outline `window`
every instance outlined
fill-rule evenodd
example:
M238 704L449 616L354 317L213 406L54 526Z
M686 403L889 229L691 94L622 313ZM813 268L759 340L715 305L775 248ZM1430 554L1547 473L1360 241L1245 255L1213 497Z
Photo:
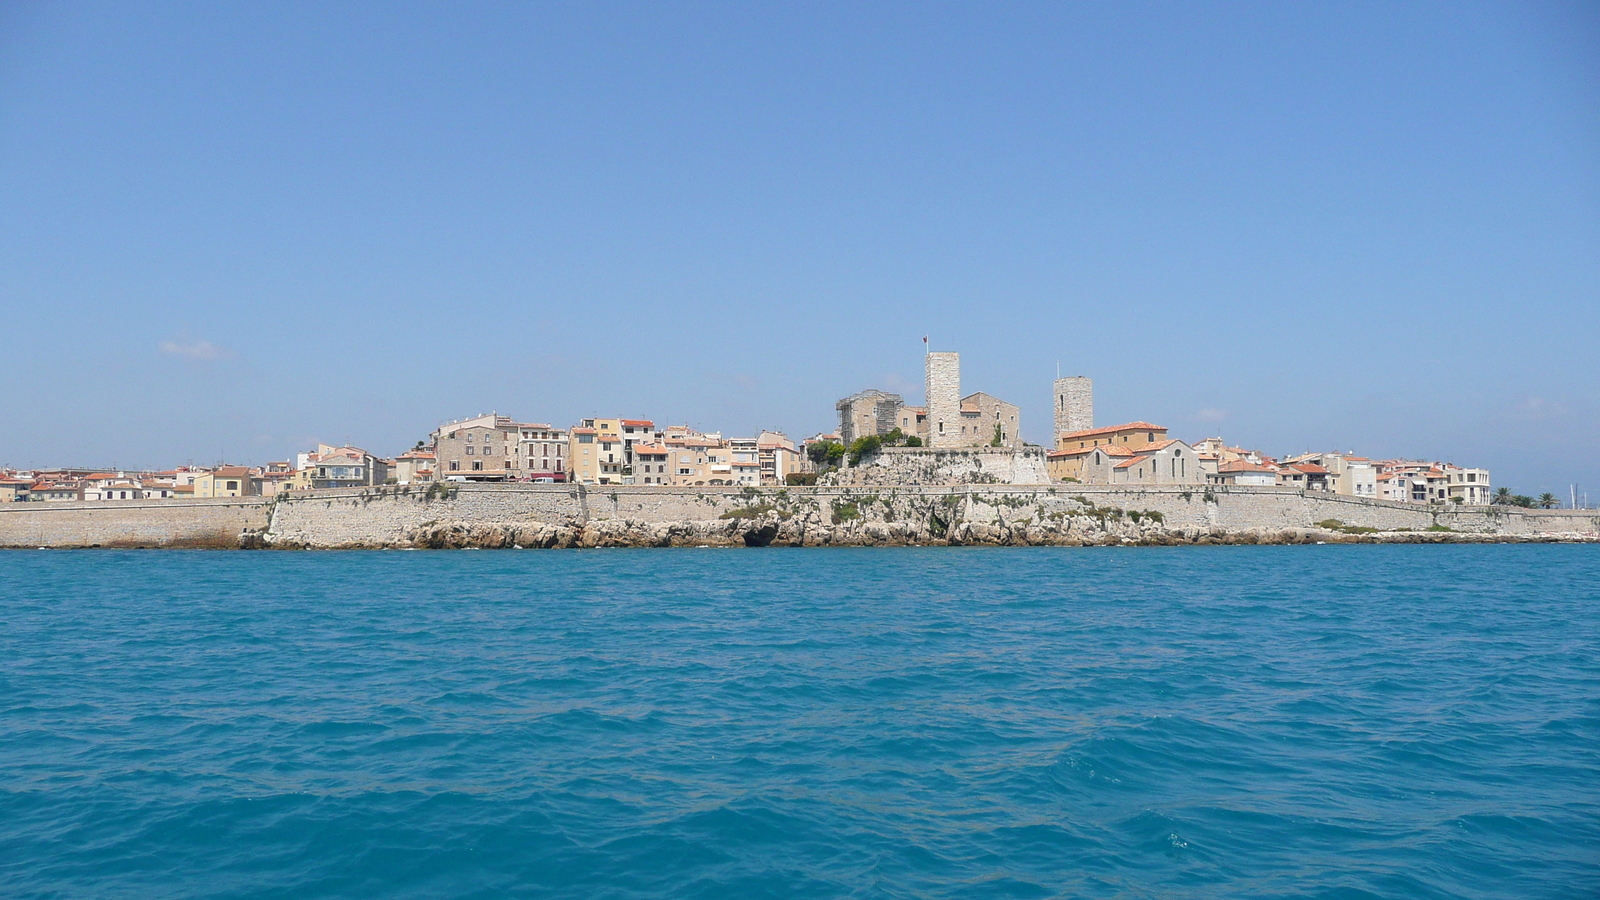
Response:
M483 455L488 456L493 454L493 448L489 446L485 445L483 448Z
M449 471L459 471L459 462L453 460L449 462Z
M469 446L465 448L466 455L475 455L475 447Z

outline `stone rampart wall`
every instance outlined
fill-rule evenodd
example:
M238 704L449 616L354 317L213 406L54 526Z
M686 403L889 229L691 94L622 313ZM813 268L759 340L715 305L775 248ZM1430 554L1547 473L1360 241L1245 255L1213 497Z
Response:
M266 543L280 547L489 546L859 545L863 544L1184 542L1245 536L1252 540L1365 539L1372 531L1442 540L1547 534L1600 533L1600 518L1594 512L1536 512L1478 508L1437 508L1301 492L1282 488L1145 488L1067 485L1049 487L998 484L949 486L834 486L810 488L661 487L625 486L590 488L556 485L458 485L445 497L385 490L287 499L276 504Z
M916 487L920 486L1005 484L1044 487L1050 483L1044 448L892 448L880 448L861 464L823 475L822 484L832 486Z
M267 524L267 503L260 498L236 499L168 500L97 502L29 502L0 504L0 547L179 547L220 548L237 547L252 540L249 536L264 531Z
M1323 540L1490 540L1548 535L1600 537L1600 515L1593 511L1535 511L1494 508L1431 507L1270 488L1125 487L1076 485L842 486L807 488L670 487L464 484L418 489L392 487L319 491L273 499L0 505L0 547L264 546L282 548L774 545L1194 543Z

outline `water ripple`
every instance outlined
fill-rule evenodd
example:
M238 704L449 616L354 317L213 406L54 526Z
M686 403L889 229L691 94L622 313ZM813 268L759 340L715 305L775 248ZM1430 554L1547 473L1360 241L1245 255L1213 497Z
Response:
M1326 546L1213 548L427 553L12 552L0 572L0 895L7 898L258 897L1423 897L1500 898L1596 896L1600 885L1600 548L1592 546Z

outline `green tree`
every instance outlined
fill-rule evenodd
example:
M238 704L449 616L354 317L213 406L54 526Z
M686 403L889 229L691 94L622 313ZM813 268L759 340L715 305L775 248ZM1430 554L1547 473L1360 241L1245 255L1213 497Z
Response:
M1540 508L1547 509L1555 508L1559 505L1559 501L1554 494L1547 492L1540 495L1538 499L1538 504Z
M923 443L920 437L913 435L905 438L905 447L922 447Z
M1513 494L1512 490L1508 487L1500 487L1495 492L1492 503L1502 505L1511 505Z
M877 451L884 444L882 437L875 435L868 435L857 439L852 443L849 449L850 462L852 466L857 465L866 456Z
M1001 447L1003 438L1003 430L1001 424L997 422L994 427L993 435L990 444L991 447Z
M845 454L845 448L841 443L830 441L818 441L808 445L806 449L807 456L816 466L821 467L838 464Z

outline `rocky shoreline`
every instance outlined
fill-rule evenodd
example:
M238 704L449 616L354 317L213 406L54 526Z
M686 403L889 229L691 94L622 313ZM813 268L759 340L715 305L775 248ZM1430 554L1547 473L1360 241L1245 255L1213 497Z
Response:
M1576 532L1517 535L1435 531L1365 531L1360 533L1318 528L1251 529L1241 531L1197 528L1168 528L1158 524L1071 522L1018 526L960 523L941 536L916 523L872 522L838 524L774 521L668 522L613 520L574 524L467 522L440 523L409 531L395 541L353 541L334 546L322 544L317 549L565 549L588 548L906 547L972 546L1017 547L1174 546L1374 544L1600 543L1600 535ZM243 546L279 549L310 549L294 542L263 537L242 542Z

